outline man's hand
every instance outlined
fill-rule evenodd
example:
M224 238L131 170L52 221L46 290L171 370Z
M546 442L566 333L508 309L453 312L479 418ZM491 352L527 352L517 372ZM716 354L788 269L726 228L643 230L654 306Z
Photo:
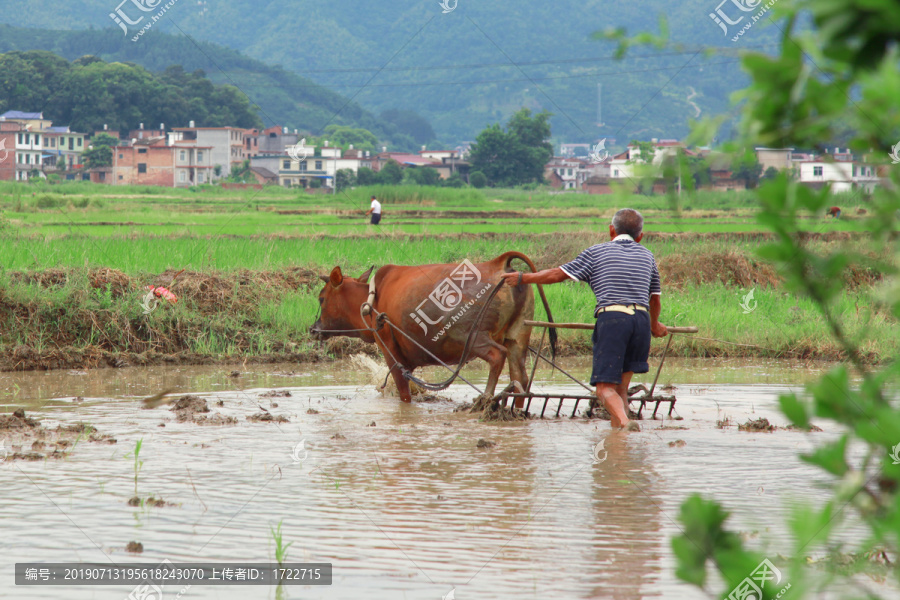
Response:
M501 279L505 281L506 285L512 287L517 286L519 282L518 279L521 273L513 271L515 272L503 273L501 275Z
M651 324L651 332L653 336L659 338L668 336L668 331L665 325L658 322Z

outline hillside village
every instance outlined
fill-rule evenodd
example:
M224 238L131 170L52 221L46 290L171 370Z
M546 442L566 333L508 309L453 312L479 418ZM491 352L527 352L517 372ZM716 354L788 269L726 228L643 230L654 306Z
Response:
M55 174L62 180L81 180L110 185L143 185L181 188L225 182L234 169L249 168L254 186L274 185L333 193L338 172L346 169L356 175L363 167L377 173L392 161L402 169L434 168L442 181L456 176L468 183L472 166L468 161L470 142L453 149L429 150L424 145L419 153L389 151L385 145L380 153L335 145L326 140L319 146L305 144L305 134L279 126L262 129L246 129L235 127L196 127L193 121L186 127L148 129L141 123L138 129L124 132L105 129L91 134L71 131L69 127L55 125L39 112L8 111L0 116L0 180L26 181ZM663 164L679 156L705 159L705 177L695 177L696 188L724 191L744 189L754 184L732 171L731 157L709 148L689 148L681 141L670 139L653 139L644 144L629 143L625 151L617 154L574 156L590 146L586 144L561 144L559 153L544 166L545 183L560 191L593 194L611 194L618 185L639 189L649 177L654 194L684 185L682 180L668 181L662 176ZM791 148L756 147L753 151L758 171L756 179L784 171L804 185L817 189L829 184L833 193L858 190L870 194L884 176L878 165L839 147L822 154L803 153ZM112 160L109 166L87 166L82 156L92 147L91 140L102 133L119 140L111 146ZM653 149L653 157L646 161L641 155L641 147Z

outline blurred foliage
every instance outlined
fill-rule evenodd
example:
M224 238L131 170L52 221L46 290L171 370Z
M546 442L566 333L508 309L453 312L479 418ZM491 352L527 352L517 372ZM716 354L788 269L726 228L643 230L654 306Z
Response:
M840 281L849 268L865 265L884 276L875 293L875 301L858 309L871 315L890 314L895 331L900 313L900 282L892 262L878 259L898 255L899 167L888 164L888 150L900 140L898 45L900 38L900 4L893 0L803 0L779 3L774 10L782 42L776 55L747 52L741 62L753 80L750 86L734 96L742 111L739 137L726 147L738 157L732 166L751 185L758 180L761 168L740 149L755 146L815 148L820 151L841 141L876 167L882 183L871 195L860 187L852 195L865 202L868 249L852 252L841 246L812 249L801 232L803 223L821 216L836 199L827 188L816 191L800 185L786 174L767 173L757 192L759 222L776 235L776 242L762 247L758 253L781 268L787 290L816 304L822 320L848 359L802 393L781 396L780 409L796 428L809 428L813 420L831 421L843 434L800 457L823 471L831 482L821 504L794 503L787 523L793 542L792 548L778 548L770 540L768 552L747 549L739 536L724 527L728 514L718 502L695 495L681 505L681 535L671 541L678 560L677 576L719 597L739 597L766 557L785 574L764 583L763 598L775 598L789 585L791 599L816 598L839 583L855 597L878 598L863 580L829 562L824 569L811 570L812 555L879 557L894 583L900 581L900 420L897 395L898 357L890 357L884 369L871 371L859 352L868 339L866 331L850 336L836 306L847 294ZM622 54L637 43L660 43L657 37L647 34L638 38L618 37ZM712 119L699 123L694 134L709 141L720 123ZM725 584L725 590L710 590L709 565L718 570ZM843 524L861 524L867 536L839 536ZM797 23L805 13L812 16L813 30L798 33Z

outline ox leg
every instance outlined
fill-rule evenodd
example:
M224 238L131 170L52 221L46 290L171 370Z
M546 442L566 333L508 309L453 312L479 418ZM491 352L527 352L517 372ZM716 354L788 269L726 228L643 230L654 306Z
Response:
M486 361L490 367L489 379L485 391L484 396L488 398L493 397L498 382L508 355L507 348L493 341L486 334L482 334L483 336L473 348L473 352L477 357Z
M526 351L530 335L530 331L522 334L516 339L506 339L505 344L508 354L509 369L511 382L519 382L523 390L528 382L526 363ZM517 398L515 402L515 407L521 409L524 405L524 398Z
M411 401L411 393L408 380L403 377L400 367L398 365L390 371L397 388L400 398L403 402L410 403Z

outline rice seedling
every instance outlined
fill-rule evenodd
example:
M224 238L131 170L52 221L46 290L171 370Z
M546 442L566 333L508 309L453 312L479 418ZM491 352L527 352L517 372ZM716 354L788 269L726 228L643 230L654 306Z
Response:
M275 558L278 564L282 565L286 562L288 549L293 545L293 542L285 544L283 540L282 525L282 520L280 520L275 528L270 525L270 532L275 546L274 550Z

